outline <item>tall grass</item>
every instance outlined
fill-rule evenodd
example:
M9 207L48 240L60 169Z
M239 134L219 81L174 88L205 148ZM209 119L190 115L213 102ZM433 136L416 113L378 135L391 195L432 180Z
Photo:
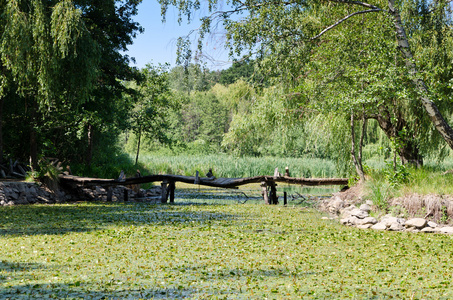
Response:
M435 194L442 195L453 194L453 173L451 172L443 171L450 169L444 165L437 165L431 164L420 168L415 168L407 167L406 172L402 178L397 177L393 174L390 166L380 169L370 169L368 170L370 177L368 181L371 190L372 186L384 188L382 186L390 184L392 188L391 197L403 196L407 194L415 193L424 195L429 194Z
M141 156L141 163L149 174L169 174L193 176L198 170L202 176L212 167L215 176L220 177L240 178L241 177L250 177L262 175L273 175L276 167L280 173L284 173L286 167L288 166L292 177L337 177L337 172L334 164L332 161L314 158L290 158L268 157L235 157L222 154L196 155L179 155L173 156L148 154Z

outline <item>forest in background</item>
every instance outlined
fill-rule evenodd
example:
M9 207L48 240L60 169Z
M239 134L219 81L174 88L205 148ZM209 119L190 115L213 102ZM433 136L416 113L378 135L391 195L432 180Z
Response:
M192 63L188 40L180 39L178 51L181 65L171 69L165 65L149 65L141 70L129 66L130 58L123 53L142 29L133 19L140 1L50 1L29 0L25 1L0 1L1 13L0 159L7 162L11 159L27 162L36 173L47 163L44 157L56 157L84 175L115 177L120 167L111 166L117 162L127 163L132 171L143 153L208 155L222 153L239 157L261 157L268 156L327 159L335 162L339 175L352 176L368 168L361 162L373 158L389 162L396 174L400 166L421 166L426 159L441 161L450 154L448 139L437 133L439 125L422 105L434 103L447 122L451 123L451 90L453 82L451 4L447 1L404 1L397 3L399 16L382 14L379 1L372 5L360 2L361 7L370 7L376 14L371 15L366 11L353 12L356 2L345 5L336 2L311 6L290 1L270 3L265 6L232 1L232 10L220 15L227 32L227 45L233 53L243 55L228 70L216 71L206 69L202 63ZM402 51L401 37L395 31L395 23L404 25L413 53L410 58ZM248 10L249 14L239 21L230 18L238 10ZM179 6L182 16L190 17L189 11L198 6ZM207 35L210 27L207 23L200 33L201 40ZM325 27L339 20L348 25ZM419 69L414 72L414 66L407 62L415 62ZM164 9L171 4L161 0ZM429 93L419 89L426 86Z

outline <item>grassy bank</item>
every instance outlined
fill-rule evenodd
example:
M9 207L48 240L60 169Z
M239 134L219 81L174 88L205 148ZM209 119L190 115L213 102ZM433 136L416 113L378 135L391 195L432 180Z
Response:
M145 299L151 298L164 299L190 298L195 299L293 299L307 298L366 299L427 299L452 298L453 241L451 236L368 231L341 226L333 221L321 219L319 213L305 209L276 207L252 204L210 205L180 205L168 206L131 203L125 204L82 203L73 205L0 207L0 245L0 296L16 299L45 298L94 299L108 298Z
M314 158L291 158L269 157L235 157L221 154L209 155L178 155L174 156L160 155L142 155L140 159L141 164L152 174L175 174L180 175L193 176L197 170L203 175L211 168L217 177L249 177L261 175L273 175L276 167L283 174L287 165L290 169L291 177L334 177L338 175L333 161Z

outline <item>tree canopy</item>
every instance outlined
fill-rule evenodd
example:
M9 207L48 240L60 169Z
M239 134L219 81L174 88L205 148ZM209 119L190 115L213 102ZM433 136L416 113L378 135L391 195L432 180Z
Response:
M122 93L126 91L120 80L129 80L138 77L138 71L129 66L130 58L122 53L142 29L132 18L137 12L138 0L121 1L111 0L107 1L65 0L44 1L40 0L13 0L0 2L1 13L0 24L0 70L0 103L5 109L0 116L2 126L6 126L7 132L17 134L7 134L4 140L0 139L1 148L7 153L21 154L18 159L29 157L33 166L37 166L39 156L49 155L75 159L79 157L86 157L90 162L95 128L101 131L107 126L120 126L124 117L121 107ZM30 151L21 151L13 150L16 146ZM72 145L70 152L62 145ZM27 120L21 124L15 121L19 119ZM87 152L87 156L79 154Z
M342 113L347 116L353 113L376 119L383 130L395 143L398 152L404 161L420 163L421 158L419 149L433 144L431 129L436 129L449 146L453 149L453 131L446 121L451 112L449 108L452 78L451 67L452 53L450 45L452 41L451 31L451 7L448 1L435 2L412 0L395 3L395 0L371 2L334 0L324 1L302 1L298 0L280 1L227 1L225 6L223 1L209 0L207 8L209 14L201 18L203 25L199 30L198 51L202 51L203 40L211 31L215 22L222 22L226 30L227 45L232 55L245 55L257 59L259 71L286 84L296 94L301 108L326 113ZM166 14L169 4L179 8L180 17L193 18L193 11L201 9L199 1L161 1L162 13ZM185 59L190 57L189 36L181 38L179 53L185 53Z

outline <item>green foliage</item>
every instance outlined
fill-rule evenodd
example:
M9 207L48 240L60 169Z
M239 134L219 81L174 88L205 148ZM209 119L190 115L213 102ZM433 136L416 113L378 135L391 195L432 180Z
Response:
M142 163L135 166L134 162L130 156L125 154L120 154L109 152L109 155L105 154L102 156L97 156L93 162L89 165L78 163L71 164L71 169L74 175L80 176L84 176L96 178L104 178L117 179L122 169L125 173L126 177L131 177L135 176L137 169L141 170L142 174L148 174L147 170Z
M202 25L199 32L198 51L202 51L203 41L211 31L213 25L222 21L226 31L226 45L232 57L251 57L256 60L255 72L263 74L272 82L282 83L287 88L292 88L299 101L299 110L306 114L325 114L327 118L344 118L352 113L359 118L375 119L388 138L402 140L401 147L396 150L405 163L420 164L424 155L439 151L439 136L433 134L432 122L420 104L420 80L424 80L432 94L424 96L422 103L428 103L426 99L433 99L447 116L451 114L451 83L453 76L449 62L452 58L451 8L448 1L433 2L425 1L400 1L392 11L401 11L403 29L406 27L410 49L415 55L401 55L401 49L395 41L402 36L396 27L395 16L386 12L389 5L394 5L394 1L380 1L366 6L366 11L360 2L317 1L307 2L291 1L285 2L231 1L227 9L222 8L219 1L211 0L206 7L207 15L201 17ZM190 22L197 10L204 11L197 1L161 1L163 16L170 5L176 6L180 14L180 23L185 15ZM189 36L182 39L178 51L179 57L186 62L192 57ZM258 143L270 144L260 136L248 142L256 144L238 151L259 152ZM237 135L248 139L244 122L247 117L243 116L236 121ZM420 67L420 79L415 79L418 67L409 67L414 63ZM258 128L260 124L252 124L249 129ZM343 146L344 139L339 139L338 146Z
M448 214L447 208L446 206L442 206L441 210L442 212L441 219L440 217L440 222L443 224L448 224L449 218L450 218Z
M394 165L392 161L388 162L386 167L383 171L383 172L388 183L393 187L395 187L402 184L408 183L410 179L411 171L410 173L410 169L411 168L406 165L398 164Z
M125 87L119 81L133 79L137 74L128 64L130 58L120 53L132 42L132 38L141 28L131 18L136 12L137 1L118 1L112 0L93 3L85 1L66 1L17 0L0 2L2 14L0 25L0 60L1 78L0 95L4 110L1 116L4 139L0 140L5 155L24 161L32 157L34 165L40 156L56 157L73 162L91 162L91 152L96 155L100 151L93 151L97 144L97 138L105 134L110 137L116 135L119 128L125 128L126 112L127 107L121 95ZM116 143L116 139L111 137L106 146L104 139L104 147Z
M321 215L313 211L252 204L215 205L210 202L206 205L154 205L135 203L81 203L68 205L0 207L0 242L2 246L0 265L0 293L7 298L78 298L82 299L119 298L167 298L171 299L186 298L206 299L227 298L260 299L264 297L301 299L310 298L366 299L377 298L453 298L450 277L453 269L447 255L453 246L451 239L443 235L426 235L384 231L362 230L343 226L335 222L321 219Z
M301 151L298 153L308 153L302 149L295 149L295 145L301 136L304 136L303 126L295 120L289 103L281 87L264 89L262 94L256 95L251 98L247 109L236 109L231 122L230 127L223 140L222 146L235 155L291 155L293 151ZM235 83L238 85L228 88L240 88L239 83Z
M268 85L268 82L264 76L257 74L255 68L256 62L252 59L245 57L239 60L233 60L233 64L230 68L220 71L219 83L223 85L228 85L233 84L239 80L243 80L248 82L252 82L258 86L264 86Z
M190 64L187 66L177 66L171 69L169 73L169 77L171 88L177 91L189 94L194 91L206 91L210 89L218 80L219 72L210 71L206 68L198 64Z
M168 96L170 104L162 105L160 110L156 111L151 117L160 121L154 123L155 126L147 126L148 139L144 141L148 144L143 150L149 151L156 147L162 147L164 143L169 144L172 149L186 149L186 151L193 153L215 153L219 151L221 141L225 132L228 128L228 110L212 90L207 92L192 92L189 96L175 92ZM152 138L155 136L163 137L159 139ZM128 143L133 143L136 141L132 139Z
M370 199L377 208L385 212L389 209L389 201L393 195L393 189L391 185L384 181L376 180L368 181L366 186L369 190L367 197Z
M152 66L150 63L145 68L141 70L142 80L138 82L127 82L126 85L135 91L129 101L132 107L129 118L129 127L138 139L136 150L136 161L138 161L142 137L146 137L150 140L155 140L164 143L168 143L166 132L168 125L167 119L168 111L177 105L173 102L172 94L169 87L167 65ZM124 97L128 97L127 93Z

